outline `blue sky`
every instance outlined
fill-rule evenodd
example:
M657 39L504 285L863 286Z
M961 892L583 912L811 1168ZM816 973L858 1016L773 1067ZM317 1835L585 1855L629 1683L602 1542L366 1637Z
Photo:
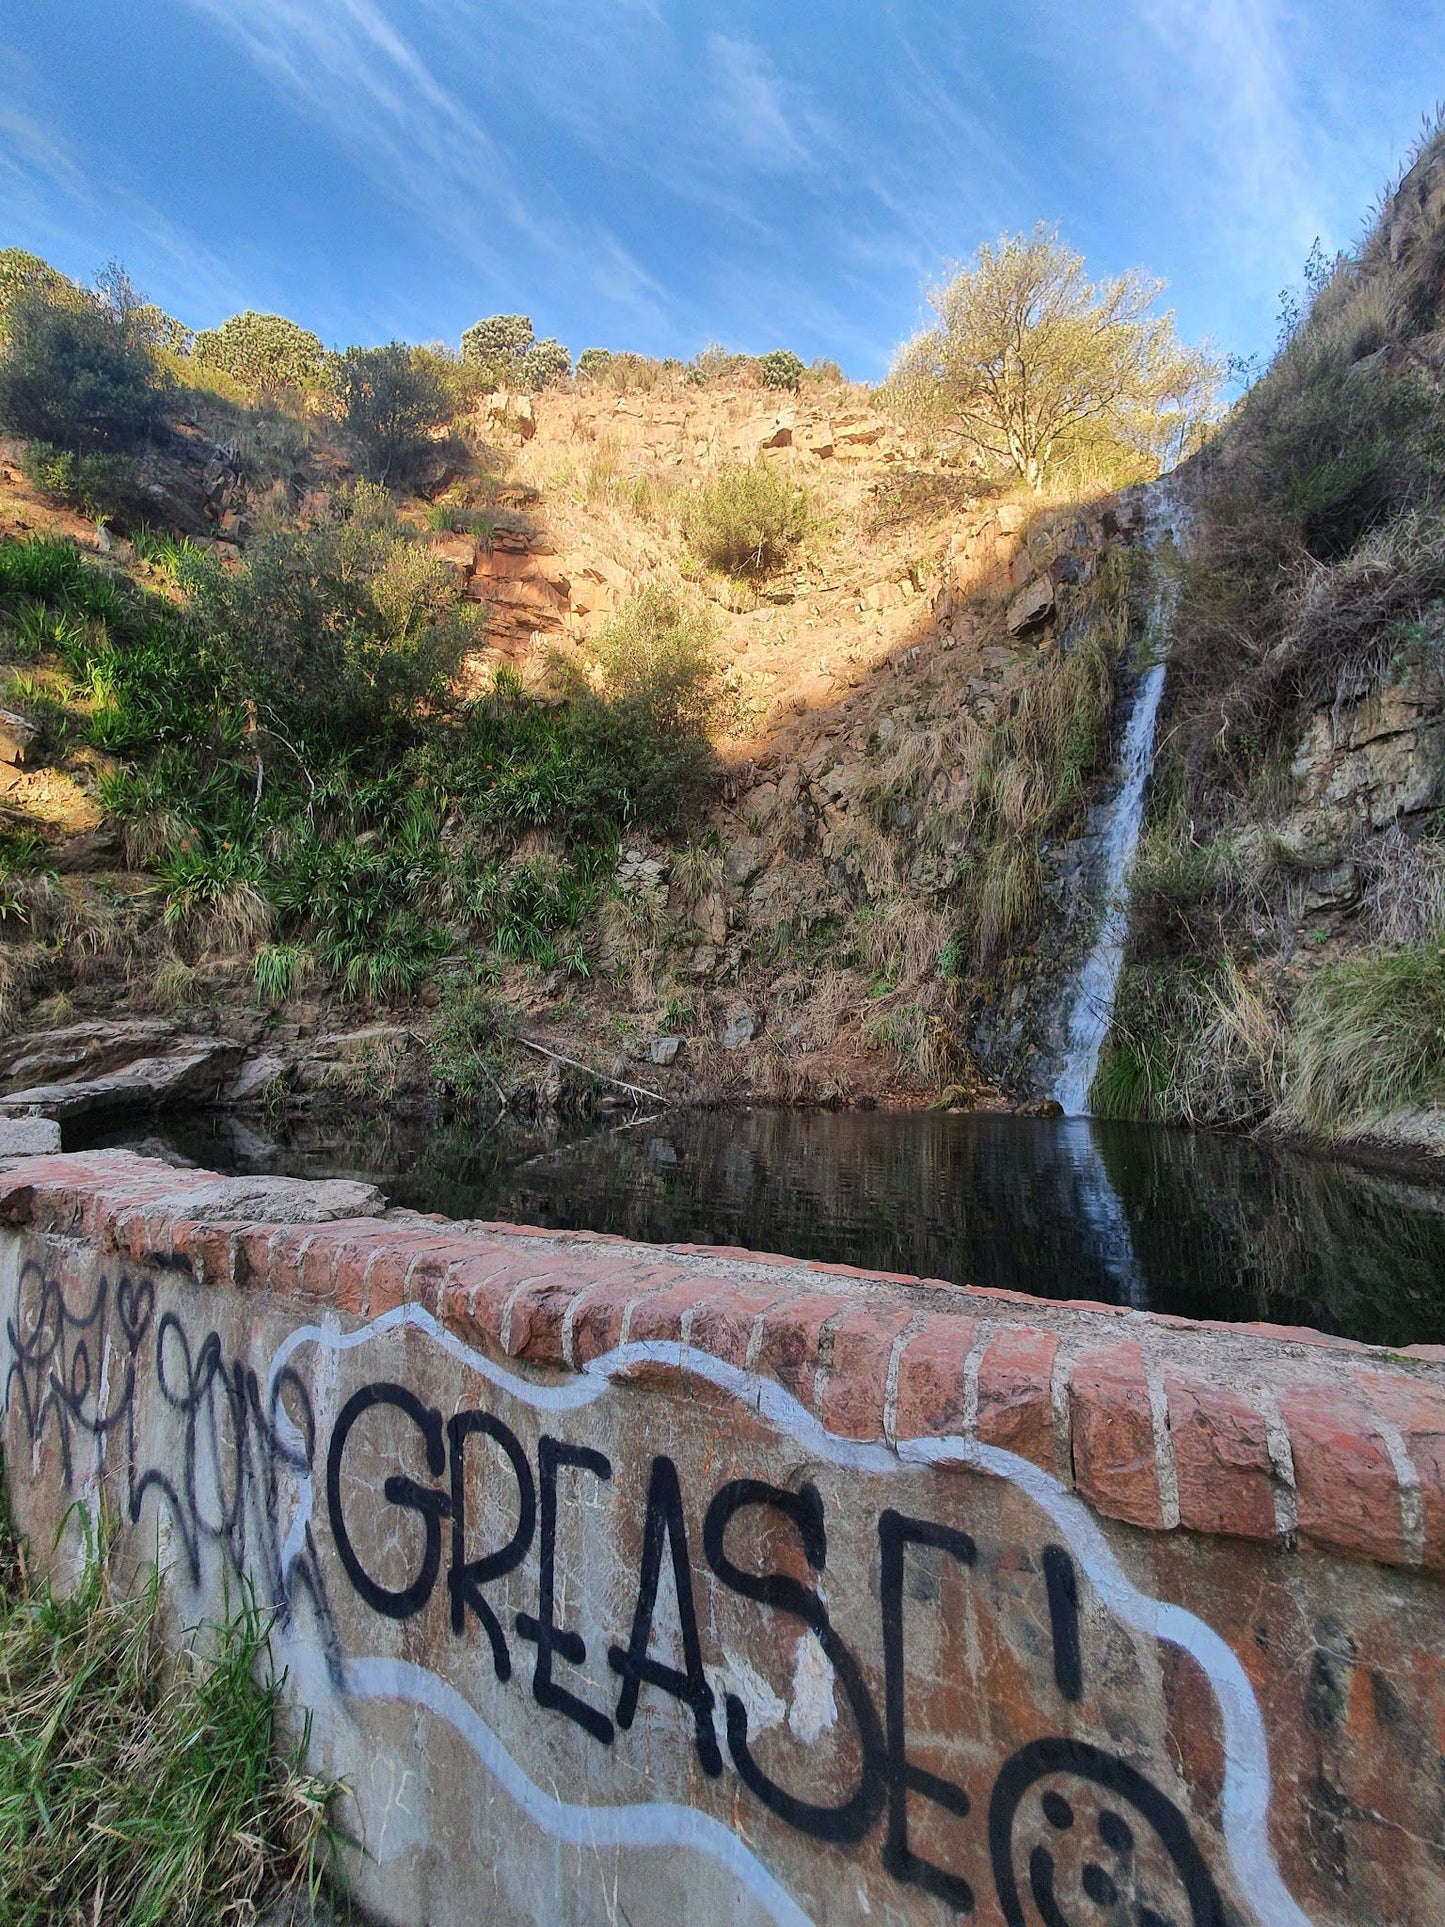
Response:
M996 234L1055 219L1098 273L1139 265L1165 278L1183 332L1240 353L1269 349L1281 284L1296 280L1313 239L1347 246L1445 82L1445 0L815 0L806 5L684 0L8 0L0 18L0 244L28 246L81 279L118 256L143 292L197 327L249 306L291 314L335 346L393 338L452 340L482 313L518 309L565 342L688 356L713 339L753 353L785 345L873 380L920 317L922 284Z

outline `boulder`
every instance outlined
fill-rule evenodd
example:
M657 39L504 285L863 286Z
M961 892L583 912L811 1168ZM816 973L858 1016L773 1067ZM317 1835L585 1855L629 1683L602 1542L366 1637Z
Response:
M117 823L107 822L100 827L71 838L51 851L50 860L55 870L63 874L83 874L118 870L125 867L125 848L123 831Z
M312 1224L354 1218L379 1216L386 1208L385 1196L373 1185L353 1180L305 1180L274 1176L246 1176L221 1179L210 1185L188 1188L178 1196L186 1218L201 1221L246 1222L256 1221L283 1224Z
M43 1117L0 1117L0 1159L59 1152L62 1147L60 1125L52 1119Z
M233 1084L226 1091L225 1098L228 1103L237 1104L261 1101L269 1087L284 1075L287 1067L285 1059L275 1054L263 1053L247 1060Z
M655 1039L650 1043L648 1052L650 1061L657 1066L668 1066L674 1063L681 1047L682 1039L677 1036L668 1036Z
M19 713L7 708L0 708L0 761L17 767L26 765L32 760L40 733L38 726Z
M1373 829L1383 829L1400 815L1411 815L1436 806L1440 792L1440 769L1445 753L1445 720L1431 698L1407 681L1382 684L1357 703L1315 714L1296 751L1291 772L1301 787L1305 805L1321 808L1337 821L1363 820Z
M722 1048L729 1051L740 1049L752 1041L758 1032L757 1020L752 1010L744 1006L737 1010L730 1018L720 1038Z
M216 1039L180 1038L166 1055L139 1058L109 1074L31 1086L0 1097L0 1115L16 1116L37 1115L62 1121L148 1110L177 1102L212 1099L234 1077L242 1055L242 1046Z
M1036 577L1025 585L1009 602L1006 621L1008 633L1013 636L1021 636L1042 625L1053 614L1056 599L1054 583L1046 573Z
M164 1018L137 1018L112 1021L92 1020L16 1038L0 1046L0 1085L19 1086L98 1076L169 1048L179 1035L176 1023Z
M772 853L770 846L761 838L749 835L736 839L727 846L723 861L724 875L729 885L736 889L743 889L765 867Z

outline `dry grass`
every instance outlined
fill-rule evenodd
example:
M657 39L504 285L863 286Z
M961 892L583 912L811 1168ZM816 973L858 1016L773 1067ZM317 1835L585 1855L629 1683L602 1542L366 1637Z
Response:
M1416 946L1445 935L1445 843L1437 838L1409 839L1397 822L1361 852L1360 861L1363 874L1362 914L1369 936L1389 948Z
M1288 1038L1283 1098L1276 1112L1276 1123L1327 1137L1346 1136L1398 1109L1445 1100L1445 950L1432 946L1351 959L1326 967L1299 997Z
M1227 955L1216 964L1133 966L1121 984L1108 1046L1091 1094L1092 1106L1099 1115L1218 1128L1247 1128L1260 1122L1278 1105L1285 1082L1286 1023L1279 1001L1266 985Z
M654 980L671 922L665 902L649 892L640 891L627 894L612 893L603 899L596 914L594 929L599 964L622 984L626 985L636 1008L649 1007L654 1001Z
M269 1669L266 1621L246 1597L232 1619L200 1627L179 1659L161 1641L160 1579L154 1573L138 1598L118 1598L109 1590L105 1560L93 1549L75 1591L63 1599L46 1583L27 1583L23 1560L9 1542L10 1583L0 1589L0 1915L9 1927L93 1927L102 1922L137 1927L245 1927L277 1893L308 1886L314 1896L336 1837L326 1815L335 1788L305 1771L302 1745L287 1745L279 1723L279 1684Z

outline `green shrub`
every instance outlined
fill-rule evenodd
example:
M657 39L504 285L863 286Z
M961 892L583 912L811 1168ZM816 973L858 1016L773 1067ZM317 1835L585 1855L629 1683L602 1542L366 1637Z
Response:
M83 307L89 299L77 285L39 256L19 248L0 249L0 338L5 334L11 304L22 294L36 294L53 305Z
M567 380L571 371L570 353L554 338L548 338L534 344L521 358L518 367L518 377L521 385L533 391Z
M160 422L163 396L158 371L149 346L127 316L113 316L91 300L77 306L52 303L40 294L26 290L14 298L8 310L8 335L0 361L0 422L22 435L79 454L131 448L146 439Z
M139 516L146 504L140 470L133 457L118 454L92 453L80 454L39 441L27 444L20 461L27 478L41 492L53 495L97 520L116 518L127 522Z
M462 603L455 579L440 558L404 530L384 489L361 482L337 492L327 513L311 526L253 540L241 565L228 569L210 557L193 566L192 608L210 638L207 653L223 662L230 687L257 708L262 723L291 741L331 747L358 746L376 763L395 753L399 728L440 697L461 655L480 636L481 611Z
M333 360L332 369L346 424L361 443L370 476L383 481L400 474L429 446L429 431L451 421L456 403L435 366L401 342L370 349L352 347Z
M517 1029L517 1018L504 1002L490 994L485 970L463 969L447 975L431 1033L430 1048L433 1072L442 1088L454 1096L468 1101L495 1095L506 1102L507 1048Z
M1445 950L1434 946L1342 961L1324 968L1299 996L1287 1040L1285 1091L1276 1119L1286 1125L1333 1138L1361 1129L1390 1111L1439 1101L1445 1094Z
M303 392L317 388L322 381L326 353L319 337L283 316L247 311L229 318L218 329L200 331L194 338L193 359L202 368L213 368L253 390L287 388Z
M775 350L761 357L758 364L760 378L765 387L776 389L799 390L805 371L804 365L798 355L786 350Z
M684 493L680 508L680 521L691 550L707 565L733 575L763 575L782 566L808 526L807 496L770 467L759 464L721 469L714 478Z
M488 362L497 358L509 363L517 360L531 347L535 338L532 322L528 316L513 314L497 314L484 318L462 333L461 340L461 354L464 362Z
M556 339L537 340L528 316L500 314L484 318L463 333L461 340L462 365L475 370L478 376L489 388L517 387L535 390L566 379L572 369L569 353Z
M624 822L634 816L664 834L685 822L715 771L710 735L720 696L715 630L707 612L686 610L672 593L653 583L636 593L603 630L595 646L603 674L602 692L578 692L572 707L571 732L587 765L626 797Z
M614 358L612 352L601 348L589 348L582 351L577 360L576 373L580 379L591 380L601 377L610 366Z

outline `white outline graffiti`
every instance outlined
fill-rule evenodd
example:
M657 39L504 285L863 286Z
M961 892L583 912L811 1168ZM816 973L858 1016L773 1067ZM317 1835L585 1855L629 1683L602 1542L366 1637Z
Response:
M1312 1927L1285 1885L1270 1848L1267 1825L1271 1781L1263 1716L1240 1661L1223 1639L1194 1613L1144 1594L1129 1579L1088 1508L1047 1472L1013 1453L961 1437L901 1439L895 1449L834 1436L782 1387L673 1340L627 1343L589 1362L576 1380L555 1388L531 1382L473 1350L423 1308L409 1304L349 1333L332 1324L298 1327L272 1356L266 1400L284 1428L284 1409L271 1392L296 1351L309 1344L340 1353L407 1326L423 1332L469 1369L535 1410L560 1413L590 1406L638 1365L658 1365L703 1378L751 1408L818 1458L860 1473L889 1474L914 1466L960 1466L1006 1481L1022 1491L1049 1516L1101 1599L1126 1625L1188 1653L1205 1673L1219 1709L1225 1759L1221 1833L1240 1888L1262 1927ZM421 1705L450 1723L533 1822L560 1839L599 1846L684 1846L706 1853L734 1874L783 1927L808 1927L808 1918L757 1858L723 1825L689 1807L662 1803L607 1807L567 1804L533 1784L466 1700L437 1676L404 1661L372 1657L343 1661L344 1690L360 1697L391 1697ZM281 1557L284 1572L306 1545L313 1497L309 1474L298 1478L300 1501Z

